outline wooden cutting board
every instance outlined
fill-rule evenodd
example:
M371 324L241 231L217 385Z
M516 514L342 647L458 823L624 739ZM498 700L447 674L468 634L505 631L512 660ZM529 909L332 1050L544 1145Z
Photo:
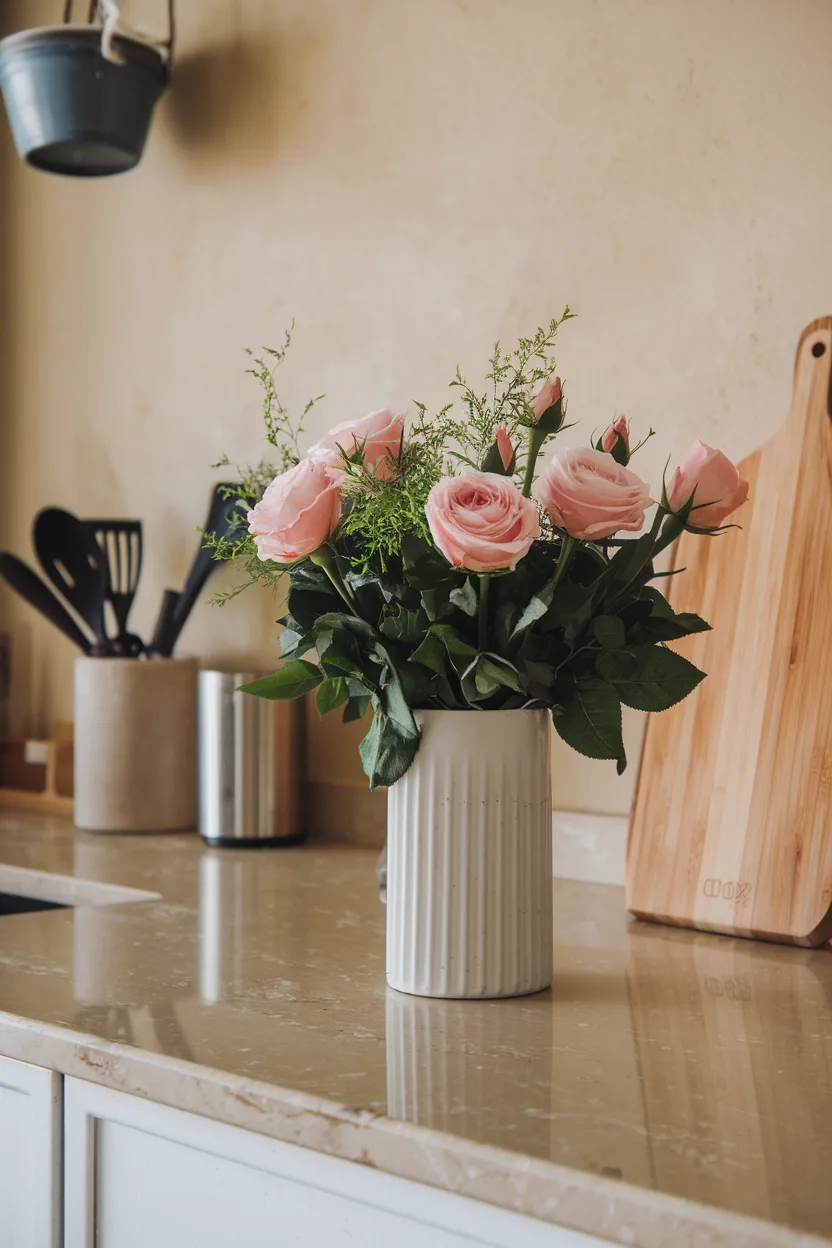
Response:
M673 645L708 675L691 696L672 709L649 717L628 847L627 902L635 916L666 923L802 945L817 945L832 937L832 424L830 420L830 367L832 363L832 316L809 324L798 342L791 412L779 433L738 467L751 486L749 500L734 518L742 527L713 538L682 534L674 565L687 570L671 580L670 600L677 611L698 611L714 628Z

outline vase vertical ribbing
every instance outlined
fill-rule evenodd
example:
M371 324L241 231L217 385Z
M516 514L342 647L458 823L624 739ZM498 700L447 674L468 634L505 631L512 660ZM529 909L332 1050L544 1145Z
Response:
M428 711L416 712L423 736L412 768L390 789L388 806L387 979L392 988L417 995L454 998L489 998L519 996L547 988L552 979L552 840L549 717L543 710L489 711Z

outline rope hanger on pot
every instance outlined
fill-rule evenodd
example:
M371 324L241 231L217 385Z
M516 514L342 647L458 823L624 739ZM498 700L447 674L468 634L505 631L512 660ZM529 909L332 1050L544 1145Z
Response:
M114 0L91 0L88 7L87 24L92 25L99 19L102 25L102 55L114 64L124 64L124 59L118 49L113 47L113 36L118 33L139 42L155 48L164 55L169 73L172 65L175 27L174 0L168 0L167 6L168 18L168 40L158 40L131 26L121 18L119 6ZM65 0L63 15L64 24L71 24L75 0Z

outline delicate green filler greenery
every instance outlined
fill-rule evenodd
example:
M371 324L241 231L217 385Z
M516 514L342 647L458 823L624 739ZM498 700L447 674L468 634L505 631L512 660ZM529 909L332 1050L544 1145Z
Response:
M275 385L275 373L285 359L292 342L292 334L296 325L293 320L290 326L285 332L283 344L279 348L263 347L261 356L256 356L252 350L246 348L246 353L252 360L252 366L246 372L257 379L263 391L263 418L267 440L278 452L279 471L284 471L299 462L301 455L298 440L303 433L303 422L310 411L325 395L320 395L308 401L295 424L280 398Z
M657 712L678 702L703 679L703 673L665 643L709 628L699 615L675 612L655 585L654 557L684 530L695 500L673 515L663 491L650 531L637 538L578 541L555 529L541 510L541 537L514 571L479 576L452 567L433 544L424 512L431 486L463 465L512 476L528 497L542 444L565 427L566 402L562 396L536 420L530 405L531 391L554 373L556 332L572 315L569 309L508 353L495 343L484 387L475 389L458 370L451 384L460 399L431 414L421 402L387 475L363 467L361 450L344 458L344 498L341 524L327 546L288 567L260 559L252 538L240 528L227 538L205 537L217 557L240 565L245 579L216 599L223 603L251 584L288 580L288 609L278 643L285 663L272 675L244 688L261 698L295 698L315 690L320 713L341 709L345 721L363 718L370 705L375 715L359 751L372 788L393 783L407 771L418 749L420 733L413 710L548 708L559 735L580 753L626 766L621 723L621 705ZM228 495L254 505L274 475L299 461L303 420L316 398L294 422L278 396L274 376L292 340L288 332L280 349L264 349L250 370L263 387L266 437L277 453L277 463L237 470L241 481ZM501 424L518 450L506 473L494 436ZM610 453L624 464L631 453L619 437Z

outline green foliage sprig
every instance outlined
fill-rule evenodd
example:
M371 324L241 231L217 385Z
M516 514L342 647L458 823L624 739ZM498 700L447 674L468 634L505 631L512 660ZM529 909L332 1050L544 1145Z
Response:
M252 358L252 366L245 371L258 381L263 391L263 418L267 440L279 453L279 470L284 471L300 461L301 455L299 440L304 431L303 422L316 403L326 396L320 394L307 402L298 420L293 422L278 393L275 382L275 373L285 359L292 342L292 335L295 325L294 320L285 332L282 345L278 348L268 347L261 348L262 354L258 357L250 348L245 348L246 354Z

